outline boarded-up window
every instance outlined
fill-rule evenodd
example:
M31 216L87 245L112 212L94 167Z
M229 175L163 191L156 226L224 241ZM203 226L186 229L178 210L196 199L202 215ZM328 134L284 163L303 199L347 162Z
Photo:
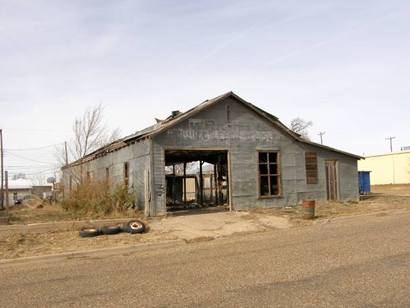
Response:
M279 152L259 152L258 155L259 179L259 196L264 197L276 196L280 194L280 181Z
M306 177L307 184L317 184L318 182L318 175L317 160L317 156L316 152L307 152L306 151L305 156Z
M105 168L105 175L106 183L109 184L110 182L110 175L109 168Z
M125 187L128 187L129 179L129 166L128 162L125 162L124 165L124 183Z

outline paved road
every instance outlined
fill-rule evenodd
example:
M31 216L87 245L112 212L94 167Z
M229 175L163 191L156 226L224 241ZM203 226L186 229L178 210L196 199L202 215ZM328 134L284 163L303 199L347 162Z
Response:
M114 256L95 255L91 257L67 258L0 265L0 307L27 306L43 307L110 306L174 307L189 306L216 307L278 307L285 306L370 307L383 306L410 307L410 212L383 216L367 216L339 219L329 223L317 224L312 226L237 236L208 242L139 248L131 251L120 251Z

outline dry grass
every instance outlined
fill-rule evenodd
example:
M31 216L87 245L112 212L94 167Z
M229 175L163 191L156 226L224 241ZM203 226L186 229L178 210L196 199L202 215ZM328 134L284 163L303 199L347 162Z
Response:
M99 219L121 218L126 217L133 217L140 216L140 213L132 209L120 212L112 212L108 214L94 213L86 213L75 211L65 210L60 203L47 204L40 208L31 208L23 205L14 208L9 211L9 224L23 224L42 223L64 221L78 220ZM5 212L0 212L0 215L5 215Z
M63 200L62 204L63 208L67 210L81 213L85 215L105 215L117 212L120 213L125 212L133 208L137 200L135 194L129 192L128 188L123 185L119 185L113 186L109 183L105 181L99 181L85 180L75 187L70 193L68 197Z
M34 197L26 201L21 205L17 205L10 208L8 212L9 220L9 224L21 224L40 223L75 220L100 219L104 219L130 217L140 216L141 213L134 208L135 198L133 194L128 192L124 187L120 186L108 190L106 184L96 183L88 183L78 187L69 198L61 203L50 203ZM7 211L0 211L0 218L7 215Z
M171 233L151 232L140 235L131 235L126 233L110 236L101 236L93 238L80 238L77 231L71 232L53 232L38 234L0 234L0 259L7 258L15 258L27 256L58 253L101 248L131 245L143 242L175 239ZM359 215L373 213L379 216L384 216L395 211L410 211L410 185L406 186L374 188L374 193L365 200L355 203L337 203L319 202L315 211L319 219L329 219L339 216ZM40 222L84 218L84 216L79 217L75 212L67 212L59 205L45 205L41 208L22 208L11 211L12 216L20 222ZM312 221L302 220L303 210L299 207L294 209L254 209L242 219L256 219L262 214L286 217L296 226L311 225ZM135 213L129 216L135 217Z
M387 185L383 186L372 187L372 194L364 197L362 201L358 202L350 202L346 203L334 202L316 202L316 217L320 219L323 218L331 218L339 216L361 215L371 213L387 214L391 211L404 210L410 210L410 185ZM299 205L297 208L265 209L259 208L251 210L251 213L266 214L271 214L289 218L295 225L301 225L308 224L308 222L302 220L303 210Z
M106 247L117 247L133 245L150 241L154 241L165 238L156 234L136 234L122 233L115 235L103 235L91 238L83 238L79 237L78 231L71 231L69 232L53 232L38 234L23 234L17 233L6 236L0 235L0 259L8 259L31 256L88 250L105 248Z

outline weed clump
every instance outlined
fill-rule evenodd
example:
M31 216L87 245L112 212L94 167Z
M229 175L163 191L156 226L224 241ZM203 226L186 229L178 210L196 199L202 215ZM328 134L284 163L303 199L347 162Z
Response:
M134 193L129 191L128 188L122 185L111 186L108 182L90 181L86 181L75 186L62 202L62 207L66 210L78 212L87 215L105 215L115 213L124 213L134 208L136 203L136 197Z

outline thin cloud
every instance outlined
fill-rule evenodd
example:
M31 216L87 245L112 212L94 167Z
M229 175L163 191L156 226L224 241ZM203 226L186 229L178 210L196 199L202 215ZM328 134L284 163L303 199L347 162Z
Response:
M282 62L288 59L305 53L319 48L328 44L339 41L345 37L358 32L367 30L376 25L381 23L390 18L403 14L403 9L399 13L396 11L389 14L385 14L381 16L371 23L362 24L353 27L346 31L343 31L332 36L331 38L319 41L303 48L296 49L282 56L278 57L273 60L266 63L266 65L271 66Z
M317 7L312 10L307 10L299 14L287 17L279 20L273 21L269 18L254 23L233 35L228 39L224 41L217 45L202 57L194 64L189 67L188 71L191 72L200 65L218 54L222 51L230 46L235 42L245 37L253 31L258 28L263 27L269 24L276 26L285 24L293 22L309 16L315 15L321 11L328 9L330 5L325 6Z

